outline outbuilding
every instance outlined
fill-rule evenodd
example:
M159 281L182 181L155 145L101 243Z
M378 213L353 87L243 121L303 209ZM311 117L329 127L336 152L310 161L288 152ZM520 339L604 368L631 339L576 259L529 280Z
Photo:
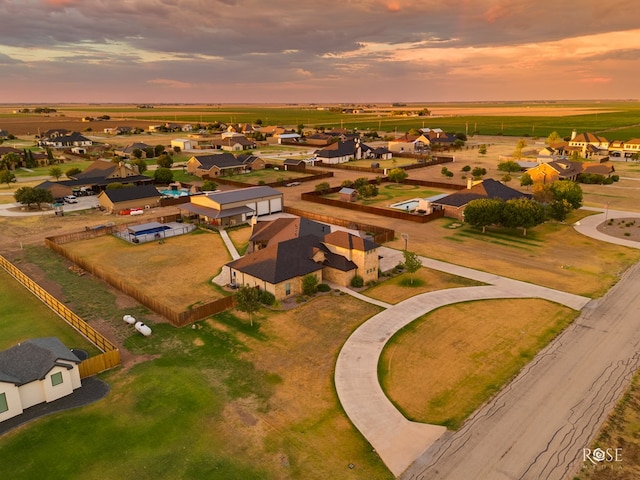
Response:
M151 208L160 206L161 193L152 185L140 185L133 187L125 187L113 189L107 189L101 192L97 197L99 205L105 209L108 213L117 213L124 210Z

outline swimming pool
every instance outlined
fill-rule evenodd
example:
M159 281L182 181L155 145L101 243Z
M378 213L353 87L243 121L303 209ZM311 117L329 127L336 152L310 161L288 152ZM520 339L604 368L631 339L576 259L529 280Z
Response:
M159 190L159 192L163 195L176 197L187 196L189 195L189 191L185 189L174 190L172 189L165 189L163 190Z
M391 208L399 209L399 210L412 212L413 211L418 207L419 203L419 199L411 199L413 200L409 200L390 205Z

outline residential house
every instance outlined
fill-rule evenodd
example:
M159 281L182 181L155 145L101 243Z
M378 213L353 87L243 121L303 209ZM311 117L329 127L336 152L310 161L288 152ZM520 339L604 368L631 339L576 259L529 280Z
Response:
M133 165L122 162L114 163L107 160L96 160L83 171L71 177L71 180L62 180L54 183L58 185L68 186L74 190L88 189L96 193L105 189L107 185L114 183L130 184L137 185L148 184L153 182L152 178L139 174L137 168ZM44 182L36 186L36 188L45 188L53 182Z
M301 135L297 133L281 133L283 134L278 134L274 135L274 138L277 138L277 142L278 144L289 143L297 143L301 140Z
M334 138L330 135L323 133L314 133L316 134L309 135L305 137L305 143L309 145L316 146L326 146L332 143Z
M186 164L186 171L190 174L204 178L238 174L245 173L247 167L242 159L230 153L223 153L221 154L215 154L194 156L189 159Z
M9 132L6 130L4 130L0 129L0 139L7 139L9 135Z
M355 276L361 276L365 283L378 278L379 259L377 252L379 246L370 240L362 238L344 231L337 231L327 234L321 239L312 234L281 241L267 246L227 264L231 282L241 286L257 287L271 293L280 300L303 293L303 278L307 275L314 275L319 283L330 282L347 287Z
M112 127L104 128L103 132L109 134L114 135L123 135L130 134L134 131L133 127L127 126L115 126L117 127Z
M251 171L264 169L266 166L266 162L262 158L252 154L241 154L236 157L240 161L244 164L247 171Z
M359 139L354 140L339 141L315 152L315 159L327 164L334 164L345 163L351 160L358 160L364 158L390 158L392 153L385 149L383 153L379 153L377 149L373 149L367 145L361 143Z
M142 208L146 209L160 206L160 200L162 195L154 185L140 185L138 186L109 189L100 192L97 198L99 205L105 209L109 213L118 213L124 210L129 210L135 208Z
M393 139L388 142L388 150L394 153L407 153L412 154L417 152L417 147L416 143L419 136L405 134L407 135Z
M305 160L297 159L286 159L283 163L284 170L289 171L293 171L304 172L306 169L306 164Z
M266 186L257 186L227 191L213 192L208 192L203 195L189 197L190 203L182 204L177 206L183 215L189 218L194 218L201 222L224 227L236 225L247 221L252 217L272 214L283 211L283 193L273 188Z
M609 149L609 156L615 158L631 158L635 154L640 154L640 138L634 138L627 141L619 141L619 140L610 142Z
M282 217L274 220L266 221L258 221L252 222L252 233L249 239L249 253L283 241L305 236L309 235L313 235L322 240L325 235L331 232L331 228L329 225L317 222L301 217Z
M56 135L45 137L41 137L38 143L41 147L56 148L86 147L93 145L93 141L77 132L72 132L72 133L61 135Z
M267 137L272 137L272 136L286 133L287 130L283 127L279 126L266 126L264 127L260 127L259 131L264 135Z
M432 206L436 209L443 209L445 216L459 219L464 222L464 210L466 206L470 201L478 199L489 199L498 198L505 201L518 198L531 198L530 194L523 193L507 186L493 179L485 179L475 184L469 181L467 189L458 191L454 193L437 199L432 202Z
M585 132L578 134L574 129L573 131L566 150L569 155L574 152L578 152L582 157L587 158L593 155L606 155L608 152L610 142L605 138L592 133Z
M119 156L125 158L132 158L134 150L141 150L141 158L146 158L146 151L144 150L151 146L147 144L142 142L135 142L130 144L129 144L124 147L117 147L114 149L114 153Z
M247 138L243 135L234 135L221 138L221 139L212 141L212 148L217 149L228 151L241 151L256 148L256 142Z
M581 173L586 173L597 174L607 176L611 175L615 170L612 165L600 163L574 162L566 160L559 160L539 164L527 170L534 183L541 183L543 184L552 183L558 180L569 180L576 181Z
M54 337L29 339L11 348L0 352L0 422L16 416L22 414L25 409L41 403L50 402L71 394L77 389L81 387L81 381L78 366L81 362L79 358L58 339Z

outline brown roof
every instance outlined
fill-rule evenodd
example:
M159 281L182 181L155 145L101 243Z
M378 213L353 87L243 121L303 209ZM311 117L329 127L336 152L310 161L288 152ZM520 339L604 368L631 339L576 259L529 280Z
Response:
M376 243L368 239L354 235L344 231L336 231L329 234L324 237L324 243L344 248L362 251L367 251L372 250L378 247Z

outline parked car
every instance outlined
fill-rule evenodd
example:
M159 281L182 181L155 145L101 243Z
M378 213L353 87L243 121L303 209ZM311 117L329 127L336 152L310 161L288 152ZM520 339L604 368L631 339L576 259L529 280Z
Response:
M77 198L75 195L69 195L64 197L64 201L69 204L78 203Z

